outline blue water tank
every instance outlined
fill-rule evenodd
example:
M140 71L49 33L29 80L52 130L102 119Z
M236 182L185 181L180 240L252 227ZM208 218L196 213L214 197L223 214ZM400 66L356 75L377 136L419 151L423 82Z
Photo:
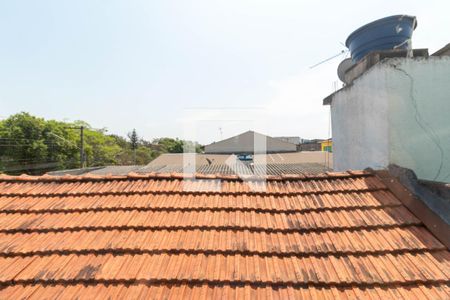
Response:
M372 51L380 50L401 49L407 49L409 46L408 40L410 40L414 29L416 28L417 24L416 18L413 16L401 15L396 15L377 20L361 27L349 35L345 44L350 50L353 61L356 62L363 58L367 54Z

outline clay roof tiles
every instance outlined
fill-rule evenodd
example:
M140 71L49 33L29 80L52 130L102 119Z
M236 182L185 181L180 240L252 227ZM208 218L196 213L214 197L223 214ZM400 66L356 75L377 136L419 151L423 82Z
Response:
M362 298L385 299L448 299L450 295L450 253L376 176L369 172L354 171L350 172L294 176L272 176L265 182L258 177L249 177L244 181L233 175L197 175L196 179L179 174L130 174L126 176L63 176L21 177L0 176L0 298L61 298L237 298L241 299L268 298L320 298L339 299Z

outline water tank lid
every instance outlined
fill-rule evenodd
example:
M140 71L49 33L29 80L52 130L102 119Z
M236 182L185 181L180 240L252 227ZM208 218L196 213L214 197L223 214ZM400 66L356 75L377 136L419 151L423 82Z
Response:
M392 19L401 19L406 18L415 19L414 26L413 30L415 30L417 26L417 20L415 16L405 15L394 15L392 16L391 16L376 20L365 25L357 29L350 34L346 40L345 44L348 49L349 45L349 41L353 39L355 35L357 35L366 30L372 27L376 24L378 23L382 23L388 21Z

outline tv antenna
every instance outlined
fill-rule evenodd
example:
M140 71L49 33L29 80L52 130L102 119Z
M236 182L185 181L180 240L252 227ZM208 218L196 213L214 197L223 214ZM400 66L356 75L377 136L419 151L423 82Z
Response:
M315 64L309 67L311 69L312 69L318 66L335 58L348 53L350 51L348 50L342 49L344 50L342 50L338 53L330 57Z

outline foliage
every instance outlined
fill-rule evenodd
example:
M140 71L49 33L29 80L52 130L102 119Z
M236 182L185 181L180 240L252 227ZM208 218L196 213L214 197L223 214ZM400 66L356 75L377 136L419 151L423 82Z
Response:
M175 153L192 152L200 153L201 151L201 147L198 143L190 141L184 141L177 138L175 139L165 137L167 138L161 138L153 140L153 143L160 147L161 152Z
M151 142L139 138L135 129L128 135L128 139L117 135L107 134L107 129L95 130L89 124L83 121L77 121L69 123L52 120L47 120L22 112L0 121L0 172L15 174L22 173L41 174L51 170L80 168L80 126L84 126L84 146L87 166L118 165L127 165L132 164L145 165L162 153L182 153L183 149L197 152L201 152L201 147L198 143L165 137L156 139Z
M27 113L23 113L14 115L7 119L0 122L0 169L18 169L18 165L22 167L26 171L31 172L40 166L50 168L68 168L75 167L78 148L75 135L67 130L64 123L55 121L46 121L43 119L32 116Z
M129 140L130 138L131 149L133 150L137 149L139 140L138 141L138 136L135 129L134 128L132 132L128 134Z

